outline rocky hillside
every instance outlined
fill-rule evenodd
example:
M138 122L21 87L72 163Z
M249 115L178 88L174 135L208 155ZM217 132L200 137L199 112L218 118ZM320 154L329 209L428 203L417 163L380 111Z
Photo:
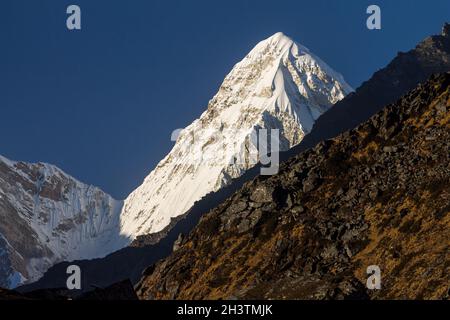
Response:
M174 252L167 258L147 269L137 287L138 295L143 299L267 298L300 299L372 298L440 299L449 297L450 261L448 253L450 222L450 73L434 77L356 128L296 156L283 164L278 175L270 177L260 177L248 183L238 192L218 207L203 216L195 229L186 237L177 242ZM368 265L379 265L383 282L381 290L370 291L365 288Z
M420 83L425 81L433 74L450 71L450 24L445 23L440 34L430 36L418 43L416 47L406 52L399 52L395 58L385 67L378 71L351 94L338 103L315 122L313 129L298 146L291 149L287 156L291 156L314 146L321 141L333 138L339 134L354 128L371 117L388 104L395 102L400 97L416 87Z

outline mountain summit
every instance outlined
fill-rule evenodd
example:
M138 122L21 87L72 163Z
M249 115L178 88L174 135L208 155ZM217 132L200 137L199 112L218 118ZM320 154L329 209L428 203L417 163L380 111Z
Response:
M227 75L218 92L209 103L206 111L190 125L182 130L171 152L164 158L139 187L126 199L121 216L121 227L124 234L131 237L160 231L170 224L171 219L187 212L193 204L207 194L229 184L232 179L240 176L257 163L251 161L251 151L257 147L252 134L260 129L280 129L280 151L287 150L301 142L304 136L310 132L316 119L338 101L344 98L352 89L341 76L306 48L280 32L257 44L243 60L234 66L231 72Z

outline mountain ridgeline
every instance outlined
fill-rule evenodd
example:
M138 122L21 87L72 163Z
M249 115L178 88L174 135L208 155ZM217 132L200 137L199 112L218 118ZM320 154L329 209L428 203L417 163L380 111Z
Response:
M12 161L0 156L0 287L12 288L26 281L32 282L40 278L47 269L56 263L66 260L86 259L104 256L129 244L131 240L120 236L119 223L122 202L115 200L98 188L84 184L54 166L43 163L29 163Z

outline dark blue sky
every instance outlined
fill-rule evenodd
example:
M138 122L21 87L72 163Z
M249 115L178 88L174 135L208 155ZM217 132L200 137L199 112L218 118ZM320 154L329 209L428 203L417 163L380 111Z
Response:
M201 114L228 72L256 43L278 31L282 31L310 49L343 75L352 86L356 87L391 60L398 51L407 51L427 35L439 33L443 22L450 19L450 0L413 1L409 0L381 1L350 0L236 1L193 0L189 1L147 0L120 1L112 0L1 0L0 6L0 154L15 160L48 162L56 165L84 182L97 185L118 198L124 198L137 186L171 148L170 134L174 129L186 126ZM378 4L382 10L382 31L370 31L365 28L366 9L369 4ZM66 29L66 7L77 3L82 9L82 31L71 32Z

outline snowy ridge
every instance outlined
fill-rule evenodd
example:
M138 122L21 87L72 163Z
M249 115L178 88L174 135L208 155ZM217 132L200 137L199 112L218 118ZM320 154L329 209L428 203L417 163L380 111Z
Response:
M119 222L123 202L115 200L96 187L83 184L54 166L43 163L32 164L12 161L0 156L0 255L4 256L0 265L0 286L13 287L24 281L32 281L37 279L52 265L63 260L90 259L104 256L127 245L130 240L120 235Z
M195 121L181 132L172 150L145 179L142 185L138 188L126 199L121 215L121 229L123 233L132 238L142 234L158 232L170 223L170 219L186 212L198 200L208 193L219 189L254 165L249 159L255 143L251 138L252 130L261 128L280 129L280 150L286 150L301 142L304 136L309 133L318 117L353 90L342 77L306 48L296 43L282 33L277 33L271 37L261 42L228 74L215 97L209 102L207 110Z

